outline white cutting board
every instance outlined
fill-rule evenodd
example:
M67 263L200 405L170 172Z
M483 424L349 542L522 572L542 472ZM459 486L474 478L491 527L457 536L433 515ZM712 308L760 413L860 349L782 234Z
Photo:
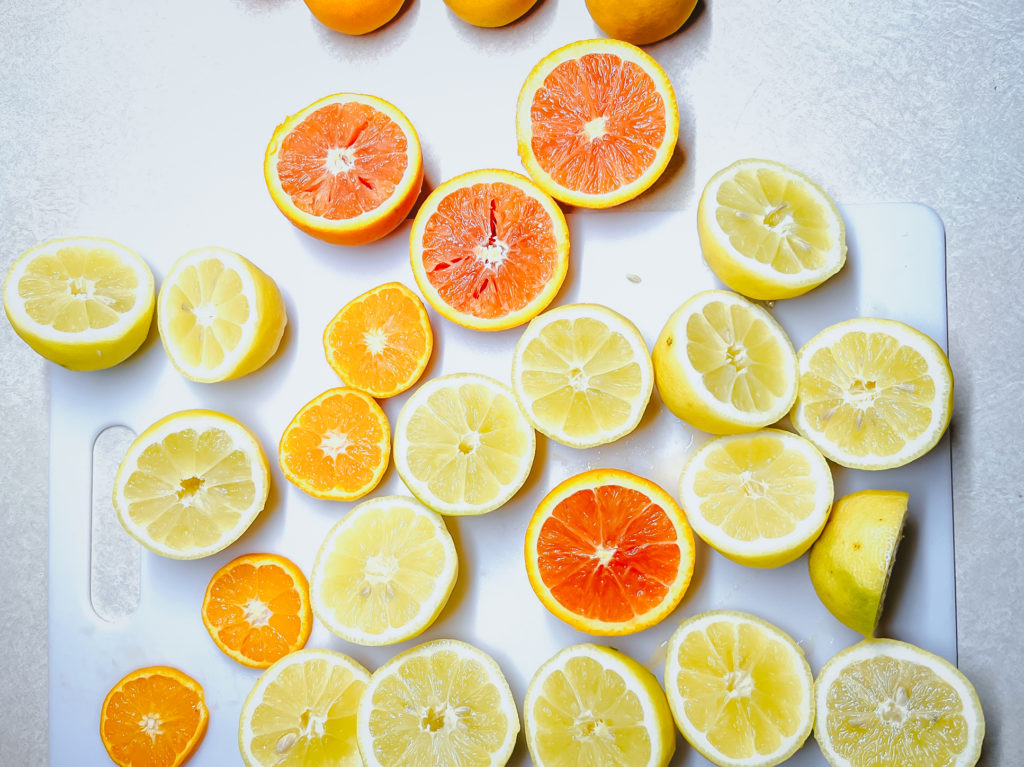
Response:
M241 250L278 281L287 301L290 325L281 351L266 368L239 381L213 385L193 384L174 371L154 338L135 358L109 371L82 374L51 367L50 564L50 741L53 766L109 764L97 733L99 707L107 690L126 672L144 665L167 664L179 667L203 684L211 713L208 734L189 765L212 767L239 764L236 730L241 703L259 674L223 656L208 636L199 617L204 588L215 569L244 552L269 551L289 556L308 574L323 536L352 504L313 500L284 480L275 459L278 436L301 404L339 382L323 358L320 333L342 304L372 286L395 279L413 285L408 262L407 227L377 244L349 251L316 243L277 221L244 244L207 242ZM639 429L616 444L588 450L566 448L539 436L535 468L524 488L504 508L482 517L447 520L460 554L460 579L442 616L420 639L387 648L364 648L341 641L317 623L307 645L345 651L372 670L398 651L431 638L458 637L491 652L503 669L520 704L533 671L566 644L589 641L617 646L662 676L664 643L681 618L713 607L752 611L789 632L806 651L813 670L859 637L834 620L816 598L807 576L806 557L774 571L748 569L726 560L699 541L694 579L679 608L660 625L629 638L597 639L576 632L549 614L529 589L521 543L532 512L545 493L564 478L593 467L622 467L654 480L676 495L679 472L687 456L709 437L674 418L654 395ZM266 510L242 538L219 555L182 563L141 551L141 579L133 575L136 545L130 540L119 562L96 563L100 571L121 565L124 588L141 587L138 610L112 622L99 618L90 601L92 494L108 505L111 463L92 481L93 440L109 425L125 425L137 433L165 414L192 406L218 409L238 417L259 435L272 467L272 488ZM946 347L944 238L941 222L929 208L911 204L843 206L849 241L849 261L840 275L808 295L771 308L798 347L824 326L847 318L870 315L900 319L920 328ZM692 293L718 285L700 257L692 210L675 213L571 213L572 250L569 277L555 303L603 302L634 320L652 345L667 315ZM949 438L925 457L902 469L871 473L834 468L837 495L868 487L910 491L910 514L879 633L918 644L955 662L956 646ZM462 329L430 313L437 342L427 376L474 370L508 382L511 352L520 332L482 333ZM109 506L92 542L107 555L126 541L109 540ZM789 762L794 765L824 765L813 740ZM707 764L679 737L674 765ZM160 278L179 253L144 253ZM391 467L377 494L406 492ZM383 402L392 423L406 397ZM522 737L511 764L530 763Z

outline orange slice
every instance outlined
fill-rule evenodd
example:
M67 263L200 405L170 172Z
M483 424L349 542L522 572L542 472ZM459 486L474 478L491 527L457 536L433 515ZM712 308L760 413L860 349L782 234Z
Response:
M178 767L187 762L205 735L209 716L202 687L194 680L179 670L164 665L135 670L121 679L108 693L103 702L100 714L100 737L111 759L121 767Z
M326 327L323 340L327 361L346 385L362 390L377 398L387 398L407 390L419 379L428 364L433 346L433 336L427 312L418 297L402 283L393 282L376 287L349 302L335 316Z
M556 295L564 279L568 264L569 236L565 218L556 203L526 177L506 170L479 170L450 179L431 193L422 205L413 223L410 252L413 272L419 288L430 305L447 319L469 328L481 330L502 330L525 323L545 308Z
M286 558L272 554L247 554L233 560L216 572L207 586L202 607L203 624L220 650L243 665L253 668L267 668L279 659L305 646L311 630L312 620L308 583L300 569Z
M600 635L620 635L633 633L657 624L677 606L689 584L694 566L694 539L684 513L668 493L649 480L618 469L596 469L571 477L552 490L539 505L528 527L525 544L526 566L531 586L544 605L554 615L580 631Z
M633 45L611 38L575 42L553 51L533 68L520 93L517 110L517 133L520 158L531 177L550 195L569 204L592 208L606 208L632 199L650 187L666 168L678 140L678 108L672 85L665 71L651 57Z
M423 176L421 150L416 132L403 113L385 100L369 95L342 93L323 98L286 119L273 133L265 154L264 175L269 192L279 209L293 224L310 235L334 244L357 245L377 240L395 229L408 215L419 194Z
M378 404L366 393L350 388L334 388L323 393L302 407L284 431L279 446L279 463L286 478L308 494L321 499L348 501L362 497L373 490L381 480L389 462L390 452L390 428L385 414Z

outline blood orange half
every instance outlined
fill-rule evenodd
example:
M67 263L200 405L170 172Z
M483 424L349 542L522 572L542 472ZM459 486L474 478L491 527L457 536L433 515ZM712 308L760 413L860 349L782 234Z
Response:
M618 40L599 39L575 42L554 51L534 66L520 93L517 110L517 133L520 158L531 177L550 195L569 204L592 208L606 208L632 199L650 187L666 168L678 140L678 108L671 82L661 66L640 48Z
M634 633L660 622L678 605L690 582L694 564L694 539L684 513L668 493L649 480L618 469L597 469L571 477L552 490L539 505L528 527L525 544L526 565L531 585L543 604L557 617L580 631L598 635L620 635Z
M385 100L369 95L344 93L327 96L286 119L273 134L265 154L264 177L275 204L293 224L310 235L335 244L358 245L376 240L394 230L408 215L419 194L423 176L421 150L416 132L403 113Z
M479 170L450 179L431 193L418 211L412 228L410 254L415 279L427 302L444 317L463 326L481 330L500 330L517 326L533 318L551 302L562 284L568 265L569 235L565 219L556 203L526 177L506 170Z

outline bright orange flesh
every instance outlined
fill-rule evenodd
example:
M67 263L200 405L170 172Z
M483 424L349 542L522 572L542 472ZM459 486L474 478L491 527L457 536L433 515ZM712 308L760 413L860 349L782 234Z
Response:
M100 715L100 737L111 759L121 767L178 767L188 760L206 733L208 713L202 688L197 682L178 670L168 667L149 667L130 672L112 688L103 702Z
M286 428L279 446L279 460L284 475L301 489L315 497L334 500L353 500L369 493L381 480L390 458L390 430L385 414L378 404L364 392L348 388L336 388L326 392L305 405Z
M301 570L289 560L273 554L248 554L233 560L214 574L206 590L202 610L203 622L217 646L236 661L252 668L266 668L285 655L303 648L309 636L312 622L308 583Z
M324 346L328 362L344 383L378 398L390 397L408 389L419 379L429 361L433 345L433 336L427 313L422 303L410 289L400 283L389 283L373 289L351 301L331 320L324 333Z

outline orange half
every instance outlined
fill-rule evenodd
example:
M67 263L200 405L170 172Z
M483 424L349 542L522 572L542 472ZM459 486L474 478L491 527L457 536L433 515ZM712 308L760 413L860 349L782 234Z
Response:
M212 639L223 652L243 665L253 668L267 668L279 659L304 647L311 631L312 617L307 579L296 565L286 558L272 554L246 554L228 563L213 575L206 590L202 607L203 622Z
M520 93L517 110L517 134L520 157L530 176L552 197L572 205L603 209L632 199L650 187L666 168L678 140L678 107L670 79L658 63L638 47L612 38L579 41L553 51L533 68Z
M651 481L618 469L599 469L582 473L561 483L544 498L534 514L527 531L525 545L526 566L532 588L550 612L578 630L597 635L624 635L653 626L675 609L689 585L694 565L694 539L684 513L668 493Z
M416 131L402 112L385 100L364 94L342 93L325 97L286 119L273 133L265 154L264 174L267 187L276 205L293 224L310 235L334 244L357 245L377 240L395 229L408 215L419 194L423 176L421 149Z
M554 201L525 176L505 170L480 170L454 177L433 191L424 202L414 220L410 248L412 269L419 288L430 305L447 319L469 328L484 330L502 330L525 323L545 308L557 294L568 267L569 235L564 216Z
M382 479L390 458L390 428L385 414L375 400L365 393L352 388L337 388L326 391L302 407L284 431L279 446L279 463L286 478L309 495L322 499L348 501L362 497L372 491Z

